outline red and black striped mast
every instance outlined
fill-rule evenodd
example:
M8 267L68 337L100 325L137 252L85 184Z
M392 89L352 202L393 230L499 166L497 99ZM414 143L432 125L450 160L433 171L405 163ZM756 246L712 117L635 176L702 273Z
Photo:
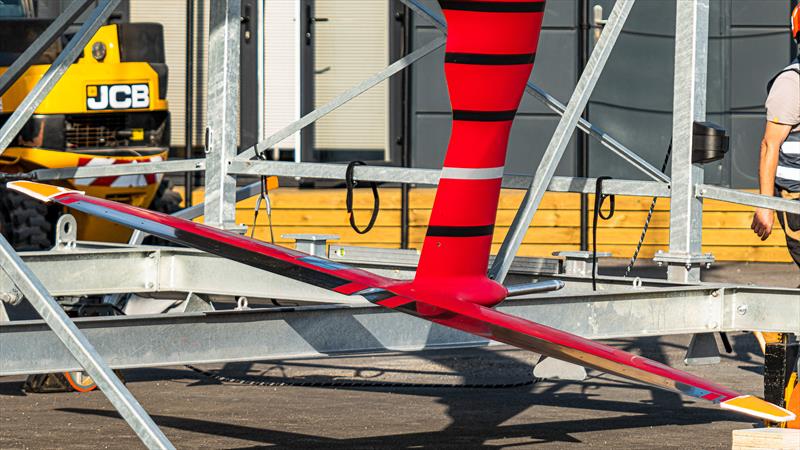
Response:
M448 25L445 61L445 72L453 115L452 130L416 277L412 286L420 295L441 293L450 297L455 292L461 292L459 299L490 306L501 301L508 295L505 288L487 277L488 259L491 246L510 130L534 63L546 1L485 0L461 1L439 0Z

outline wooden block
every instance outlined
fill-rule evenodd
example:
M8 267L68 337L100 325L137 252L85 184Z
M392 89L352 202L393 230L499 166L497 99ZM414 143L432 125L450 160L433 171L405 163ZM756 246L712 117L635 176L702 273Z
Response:
M758 429L750 429L734 430L732 436L732 450L759 450L764 449L797 450L800 446L800 430L796 429L780 428L762 428Z

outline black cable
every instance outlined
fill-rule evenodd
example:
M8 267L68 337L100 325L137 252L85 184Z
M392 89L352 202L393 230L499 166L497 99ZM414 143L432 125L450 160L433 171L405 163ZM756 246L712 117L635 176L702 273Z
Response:
M260 190L259 197L256 202L253 223L251 229L251 238L254 238L254 234L261 203L264 202L268 220L268 224L270 235L270 241L273 245L275 243L274 234L271 218L271 203L268 195L267 182L267 176L263 175L260 178ZM265 152L261 153L257 153L256 157L261 160L267 160Z
M627 277L631 271L637 259L646 236L647 231L658 199L658 197L653 197L643 229L636 248L632 256L630 261L625 270L624 277ZM661 168L661 172L665 173L671 154L671 143L666 153L666 155Z
M366 166L366 163L362 161L353 161L348 164L346 169L345 180L347 192L346 197L346 206L350 224L354 231L360 234L364 234L370 231L373 227L379 214L380 206L380 201L377 183L370 182L373 195L373 208L371 217L369 223L363 230L358 227L355 222L355 218L353 208L353 189L359 184L353 179L354 166Z
M542 379L534 378L524 381L508 383L474 383L458 384L436 383L414 383L392 382L343 380L331 381L305 381L289 379L282 379L278 381L265 381L246 378L228 377L190 365L185 366L198 373L221 382L237 383L245 385L274 387L279 386L318 387L386 387L409 388L449 388L472 389L501 388L512 388L533 385Z
M604 176L596 178L595 201L594 203L592 249L592 283L593 291L596 291L597 241L597 229L598 219L608 220L613 217L615 210L615 195L602 194L602 185L604 180L612 179L610 177ZM606 198L610 198L610 205L608 214L604 215L601 210Z

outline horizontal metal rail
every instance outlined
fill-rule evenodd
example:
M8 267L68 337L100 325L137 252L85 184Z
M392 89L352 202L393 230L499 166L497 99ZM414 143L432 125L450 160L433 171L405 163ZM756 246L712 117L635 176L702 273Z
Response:
M301 177L306 178L343 180L345 175L346 164L314 163L299 163L278 161L238 160L230 162L228 173L255 176L268 175ZM416 169L386 166L355 166L353 174L355 180L391 183L405 183L425 185L438 185L441 169ZM609 180L604 183L604 192L622 195L656 196L669 197L669 186L663 183L651 181L619 180ZM593 193L595 189L595 178L554 177L548 189L555 192ZM506 175L503 179L503 187L510 189L528 189L532 177L525 175Z
M771 209L778 211L784 211L795 214L800 214L800 201L779 198L711 185L701 184L696 187L696 196L702 198L706 198L745 205Z
M179 314L75 319L75 324L97 347L98 353L114 368L123 368L273 359L320 357L348 353L416 350L490 345L489 341L403 314L371 306L322 306ZM750 330L800 332L800 303L796 301L799 291L732 287L689 287L657 290L632 289L621 292L510 300L499 306L499 310L588 338L599 339L708 332ZM0 348L0 375L70 371L80 367L41 320L0 323L3 344Z
M49 181L98 177L103 176L115 176L160 173L172 173L198 171L205 170L205 159L201 158L186 159L134 164L118 164L102 166L87 166L36 170L29 173L29 178L41 181Z

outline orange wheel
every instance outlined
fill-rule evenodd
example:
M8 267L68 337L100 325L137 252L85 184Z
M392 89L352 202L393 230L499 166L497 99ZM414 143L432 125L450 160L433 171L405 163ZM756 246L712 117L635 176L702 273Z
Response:
M88 392L93 390L97 388L97 386L93 379L87 374L82 371L76 371L74 372L64 372L64 376L70 385L75 391L80 392Z

